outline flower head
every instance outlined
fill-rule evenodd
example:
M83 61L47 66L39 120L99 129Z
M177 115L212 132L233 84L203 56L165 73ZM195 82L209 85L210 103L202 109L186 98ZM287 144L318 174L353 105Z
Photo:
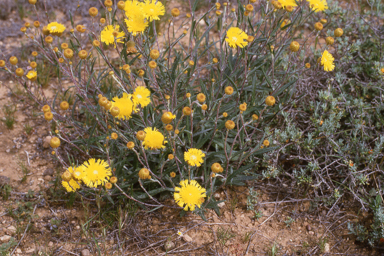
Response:
M124 38L125 34L122 30L122 32L119 32L120 26L118 25L115 26L111 25L107 25L101 32L101 41L105 43L107 45L113 44L116 49L115 39L117 43L123 43L122 38L123 36ZM116 33L114 36L114 32L117 32L117 36Z
M307 0L309 3L309 5L314 12L324 11L324 10L328 9L327 1L325 0Z
M47 29L49 30L50 34L59 36L65 31L66 27L64 25L57 22L52 22L47 25Z
M146 18L150 21L154 20L158 20L160 19L159 16L161 16L165 14L165 9L163 5L160 1L154 0L145 0L144 3L141 4L145 18Z
M195 148L191 148L186 152L184 154L184 160L191 166L195 166L199 167L204 162L203 157L205 157L205 154L200 150Z
M140 2L136 0L129 0L125 2L125 6L124 9L125 13L128 18L131 18L137 15L138 14L143 12L142 7L140 4Z
M62 181L62 185L67 191L68 192L75 192L78 188L79 190L80 186L79 182L73 179L72 179L67 182L66 181Z
M296 0L278 0L278 2L283 6L281 7L286 8L286 6L289 6L296 7L297 5L295 1Z
M132 99L132 95L131 94L123 93L123 95L121 98L115 97L111 100L113 100L112 104L112 108L116 106L117 107L118 107L120 111L118 115L116 117L123 120L131 118L132 112L136 112L137 111L136 106Z
M125 19L125 22L127 26L129 32L133 34L132 35L136 36L139 33L143 33L148 26L148 22L145 19L145 18L144 14L140 13L136 15L129 18L130 19Z
M144 86L140 86L136 87L132 97L132 100L136 106L140 104L142 108L143 108L151 103L150 96L150 91Z
M334 70L335 66L333 60L334 62L334 57L326 50L325 50L322 55L321 60L321 65L325 66L324 67L324 70L328 72Z
M107 162L103 161L105 160L91 158L82 165L86 168L84 168L84 175L82 178L83 182L89 187L96 187L99 185L104 185L108 180L111 175L112 175L111 170Z
M34 81L37 79L37 72L33 70L31 71L29 71L26 76L29 80Z
M206 195L206 190L199 185L196 180L183 180L181 181L180 182L180 187L175 187L174 199L179 206L184 208L185 211L194 211L196 206L200 208L202 203L204 202Z
M227 32L227 36L225 40L227 41L230 47L234 48L238 47L242 48L244 47L249 43L247 42L248 36L244 31L237 27L231 27Z
M165 147L164 144L166 143L164 135L155 128L148 127L144 129L145 135L144 142L143 140L143 145L145 148L146 149L160 149Z

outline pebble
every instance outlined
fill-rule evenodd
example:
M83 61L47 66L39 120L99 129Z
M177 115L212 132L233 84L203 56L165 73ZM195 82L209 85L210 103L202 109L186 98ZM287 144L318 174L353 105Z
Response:
M48 176L46 175L53 176L54 174L54 170L52 168L48 168L43 172L43 176Z
M17 230L14 226L10 226L6 229L12 234L15 234Z
M329 243L325 243L324 246L324 253L329 253L330 251L330 247Z
M34 253L35 252L35 248L33 248L26 250L25 253L29 253L27 254Z
M48 182L52 180L53 179L52 176L46 175L48 176L44 176L44 180Z
M220 208L223 208L225 206L225 202L222 202L216 205Z
M90 256L91 255L89 250L87 249L83 249L81 252L81 256Z
M23 251L19 248L17 248L16 253L21 254L22 252Z
M306 227L309 232L311 229L311 227L312 226L308 225Z
M169 251L175 248L175 244L171 241L167 241L166 243L165 241L164 248L166 251Z
M192 242L193 241L191 237L189 235L185 234L182 236L182 239L186 242Z
M45 137L43 144L43 148L49 148L50 146L50 141L52 137L50 136L46 136L48 137Z
M48 243L48 247L53 247L54 243L51 241Z
M310 235L314 235L315 234L314 231L309 231L309 233Z
M2 236L1 235L0 240L1 242L6 243L10 241L11 237L12 236L6 235Z

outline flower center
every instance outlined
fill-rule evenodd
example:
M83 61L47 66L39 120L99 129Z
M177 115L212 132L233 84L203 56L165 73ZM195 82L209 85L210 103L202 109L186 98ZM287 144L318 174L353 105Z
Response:
M154 9L150 9L150 12L153 13L154 13Z
M97 172L99 171L95 170L94 169L93 174L97 175L99 173Z
M136 96L138 97L137 98L141 99L142 97L140 94Z
M235 42L237 42L237 37L232 37L232 40Z
M192 155L191 158L192 160L196 160L197 157L194 155Z

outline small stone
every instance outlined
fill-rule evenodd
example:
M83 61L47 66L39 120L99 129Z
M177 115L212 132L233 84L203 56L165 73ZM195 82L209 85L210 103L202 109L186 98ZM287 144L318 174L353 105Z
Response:
M171 241L167 241L166 243L165 241L164 248L166 252L167 250L167 252L175 248L175 244Z
M309 225L307 225L306 228L308 231L311 231L311 226Z
M1 235L0 240L1 242L6 243L10 241L11 237L12 236L6 235L2 236Z
M80 228L79 224L78 226L75 227L75 229L79 230Z
M53 176L54 174L54 170L52 168L48 168L43 172L43 176L48 176L46 175Z
M43 148L49 148L50 146L50 141L52 137L51 136L47 136L47 138L46 136L43 142Z
M19 248L17 248L16 253L21 254L22 252L23 251Z
M314 235L315 234L314 231L309 231L309 233L310 235Z
M26 250L25 253L29 253L27 254L34 253L35 252L35 248L33 248Z
M223 208L225 206L225 202L222 202L216 205L220 208Z
M87 249L83 249L81 252L81 256L90 256L91 255L89 250Z
M51 241L48 243L48 247L53 247L54 243Z
M10 183L10 178L5 176L0 175L0 186L2 186L6 185Z
M182 239L186 242L192 242L193 241L191 237L189 235L185 234L182 236Z
M329 253L330 251L330 247L329 243L325 243L324 246L324 253Z
M6 149L6 153L9 153L10 151L10 149Z
M215 193L214 195L215 199L220 199L220 194L219 193Z
M52 180L53 179L52 176L47 176L49 175L45 176L44 175L44 180L48 182Z
M10 226L6 229L12 234L15 234L17 230L14 226Z

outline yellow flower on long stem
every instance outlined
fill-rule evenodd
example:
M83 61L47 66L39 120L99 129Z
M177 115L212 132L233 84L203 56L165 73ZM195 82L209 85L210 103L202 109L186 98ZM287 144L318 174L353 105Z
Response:
M127 26L129 32L133 34L132 35L136 36L139 33L143 33L148 26L149 22L145 20L145 16L141 13L134 16L128 18L130 19L125 19L125 22Z
M112 105L111 109L116 106L117 107L120 109L119 113L116 117L123 120L127 119L127 120L131 118L132 117L132 113L137 111L136 106L132 99L132 95L131 94L123 93L123 95L121 98L115 97L112 100Z
M142 6L143 12L145 16L149 21L156 20L160 20L160 17L158 16L161 16L165 14L165 10L164 6L160 1L156 0L145 0L143 4L142 2Z
M297 5L295 1L296 0L278 0L279 1L283 8L287 8L285 7L288 6L296 7Z
M144 142L143 140L143 145L145 148L146 149L160 149L165 147L164 144L166 143L164 135L155 128L149 127L148 127L144 129L145 135Z
M334 62L334 57L326 50L325 50L322 55L321 60L321 65L323 65L325 71L330 72L328 71L333 71L335 67Z
M59 36L65 31L66 27L64 25L57 22L52 22L47 25L47 28L50 34Z
M234 48L238 47L242 48L246 46L249 43L247 42L248 36L244 31L237 27L231 27L227 32L226 39L225 39L228 43L230 47Z
M115 39L117 43L123 43L123 38L125 35L125 33L123 31L119 32L120 26L118 25L115 26L111 25L107 25L101 32L101 36L100 40L107 45L113 44L116 49ZM117 34L115 37L114 32L117 32Z
M325 0L307 0L309 3L309 5L313 11L317 12L326 10L327 9L328 9L327 1Z
M144 86L140 86L136 87L132 97L132 101L133 101L135 105L139 105L143 108L151 103L150 95L150 91Z
M109 179L112 174L109 166L108 163L103 160L99 159L96 159L92 158L83 164L84 168L84 175L82 178L83 182L89 187L94 188L98 186L99 185L104 185Z
M191 148L186 152L184 154L184 160L189 164L187 165L193 166L200 167L203 162L204 162L203 157L205 157L205 154L200 150L195 148Z
M185 211L191 210L189 211L194 211L196 206L200 208L202 203L205 201L206 193L206 189L202 188L197 182L196 180L186 180L188 179L180 181L180 187L175 187L174 199L179 206L183 208L184 208Z
M139 1L135 0L129 0L125 2L125 7L124 9L125 13L128 18L131 18L143 12L142 6L141 5Z
M33 70L31 71L29 71L26 76L29 80L34 81L37 79L37 72Z

